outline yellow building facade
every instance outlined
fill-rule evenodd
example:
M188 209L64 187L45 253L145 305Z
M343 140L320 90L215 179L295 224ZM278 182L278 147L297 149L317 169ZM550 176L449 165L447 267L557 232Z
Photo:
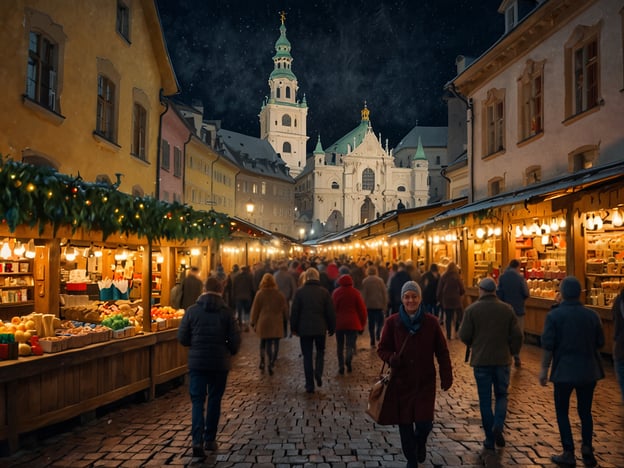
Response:
M19 160L52 166L62 173L79 176L88 181L119 182L119 191L141 195L153 195L158 171L159 125L164 106L160 103L160 94L169 95L178 93L178 85L166 48L154 0L95 0L72 2L61 0L9 0L0 2L0 81L0 154Z

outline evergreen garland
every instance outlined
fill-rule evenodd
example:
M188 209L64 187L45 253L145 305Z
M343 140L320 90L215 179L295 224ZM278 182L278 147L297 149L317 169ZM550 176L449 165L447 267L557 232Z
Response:
M70 226L73 233L78 229L102 231L103 241L115 233L144 237L151 241L162 239L172 240L213 239L220 241L230 237L230 221L228 215L214 211L197 211L178 202L168 203L149 196L135 197L118 191L116 185L86 182L80 176L74 177L60 173L49 167L35 166L0 156L0 221L7 224L12 233L19 225L38 226L41 235L46 225L52 225L55 235L60 226Z

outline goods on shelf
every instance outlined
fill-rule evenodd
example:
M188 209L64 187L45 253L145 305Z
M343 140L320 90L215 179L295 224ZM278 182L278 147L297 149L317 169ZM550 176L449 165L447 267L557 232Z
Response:
M152 331L178 327L184 314L184 309L176 309L170 306L153 306L150 312L152 323Z

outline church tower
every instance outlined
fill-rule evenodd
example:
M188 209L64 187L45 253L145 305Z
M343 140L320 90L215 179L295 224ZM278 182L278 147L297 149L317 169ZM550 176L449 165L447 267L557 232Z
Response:
M271 94L263 101L259 115L260 125L260 138L268 141L290 169L291 176L295 177L304 169L306 161L307 125L307 106L305 95L301 101L297 100L298 82L291 68L293 59L290 53L291 45L286 36L285 13L281 12L280 36L275 44L276 53L273 57L274 69L270 75L268 82Z

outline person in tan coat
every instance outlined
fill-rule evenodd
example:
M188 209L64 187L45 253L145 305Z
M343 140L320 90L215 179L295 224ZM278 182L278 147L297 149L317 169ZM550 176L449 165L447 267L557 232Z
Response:
M289 308L285 296L280 292L274 277L271 273L265 273L260 283L258 292L256 294L251 309L251 316L250 320L251 326L260 338L260 363L259 368L264 372L265 364L265 351L267 357L269 374L273 376L273 369L279 345L279 341L284 335L285 324L288 319Z

